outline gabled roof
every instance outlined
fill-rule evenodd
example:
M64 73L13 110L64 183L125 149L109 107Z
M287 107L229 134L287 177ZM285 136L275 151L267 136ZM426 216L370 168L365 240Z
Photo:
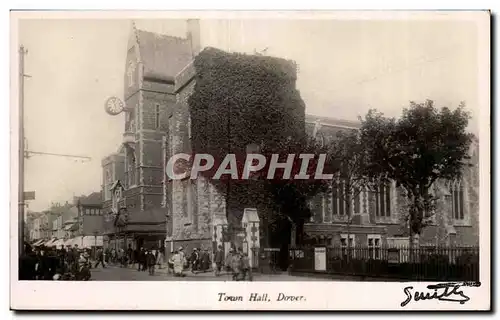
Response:
M94 192L90 194L91 195L81 197L79 200L80 204L83 205L101 205L102 201L102 196L101 192Z
M189 64L193 58L191 46L191 42L187 39L158 34L142 30L136 30L136 37L139 49L140 59L144 66L144 77L171 82L175 81L175 76Z
M116 180L111 187L110 190L114 190L115 189L119 186L123 189L124 189L123 185L121 184L120 180Z

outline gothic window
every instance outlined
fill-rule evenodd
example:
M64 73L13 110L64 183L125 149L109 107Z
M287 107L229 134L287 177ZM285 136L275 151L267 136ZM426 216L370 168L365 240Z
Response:
M390 217L391 213L391 193L390 195L391 189L391 183L383 184L378 186L375 196L375 215L378 217Z
M133 149L129 150L128 151L128 157L127 161L128 167L127 169L128 173L128 185L129 187L134 186L137 184L136 166L136 162L135 153Z
M155 129L159 129L160 127L160 106L159 104L155 104Z
M131 61L128 66L127 71L127 79L128 87L132 87L134 84L134 76L135 66L133 62Z
M360 213L361 209L361 192L352 188L347 187L345 181L337 180L338 181L333 181L331 191L332 202L331 211L334 216L348 216L347 199L346 194L350 193L350 201L353 214Z
M189 178L182 180L183 191L184 197L184 203L185 215L190 223L194 221L196 206L196 185L195 181Z
M168 149L169 157L172 157L174 153L173 141L174 135L174 120L173 116L170 116L168 122Z
M104 181L104 194L105 200L110 200L111 198L111 191L110 189L112 185L112 180L111 173L109 168L107 168L106 170L105 168Z
M464 200L464 190L462 181L456 181L450 184L450 189L452 209L452 215L454 220L463 220L465 219Z

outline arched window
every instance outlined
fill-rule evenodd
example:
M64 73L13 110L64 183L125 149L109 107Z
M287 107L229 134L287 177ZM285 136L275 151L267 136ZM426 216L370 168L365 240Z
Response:
M463 184L461 180L457 180L452 182L449 184L450 190L452 210L452 216L454 220L465 220L465 212L464 189Z
M128 166L127 170L128 172L128 185L129 187L134 186L137 184L136 177L137 179L136 170L136 161L135 152L133 149L129 149L131 150L128 150L128 156L127 154L128 160L127 158Z
M128 87L132 87L134 84L134 76L135 66L133 62L129 62L127 69L127 79Z

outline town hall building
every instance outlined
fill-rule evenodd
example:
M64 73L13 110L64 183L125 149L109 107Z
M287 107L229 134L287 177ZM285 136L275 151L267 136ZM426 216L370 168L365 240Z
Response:
M253 248L260 248L261 228L258 212L250 208L244 212L241 221L228 221L225 196L203 178L178 180L170 180L165 173L166 161L174 154L191 152L190 140L191 134L188 99L194 89L195 79L193 59L201 51L200 25L198 20L187 20L188 32L185 38L161 35L132 28L129 39L125 64L123 107L125 114L122 143L117 147L117 151L102 160L103 178L103 200L102 209L106 216L104 245L115 248L127 248L150 247L163 248L167 254L181 246L188 251L195 247L212 249L221 244L228 250L229 243L223 236L230 224L237 225L238 233L231 239L251 255ZM396 189L394 184L380 186L378 194L363 192L354 200L352 216L347 214L338 192L333 190L312 200L310 204L313 215L303 230L315 244L343 246L349 241L356 246L376 246L405 243L407 236L401 222L402 200L401 191ZM472 158L473 167L465 173L463 181L455 184L439 186L436 191L443 199L439 208L450 214L442 215L430 226L425 229L421 237L423 243L461 244L478 245L478 184L477 141L473 145ZM338 130L357 129L360 123L312 116L306 116L306 133L326 143ZM347 237L346 227L348 215L350 231Z

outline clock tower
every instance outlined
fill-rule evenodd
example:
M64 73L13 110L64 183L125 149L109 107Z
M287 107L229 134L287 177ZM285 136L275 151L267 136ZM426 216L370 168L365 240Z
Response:
M139 246L149 246L149 241L156 246L163 244L166 228L167 206L164 200L164 153L168 130L168 123L176 104L175 76L192 61L191 41L187 39L161 35L137 29L132 24L124 65L123 81L124 87L122 105L119 99L110 98L105 109L110 114L124 113L124 126L123 139L119 153L123 160L122 173L118 175L124 190L120 201L122 206L128 211L129 219L127 226L125 243L134 243ZM102 207L112 209L112 201L105 201Z

